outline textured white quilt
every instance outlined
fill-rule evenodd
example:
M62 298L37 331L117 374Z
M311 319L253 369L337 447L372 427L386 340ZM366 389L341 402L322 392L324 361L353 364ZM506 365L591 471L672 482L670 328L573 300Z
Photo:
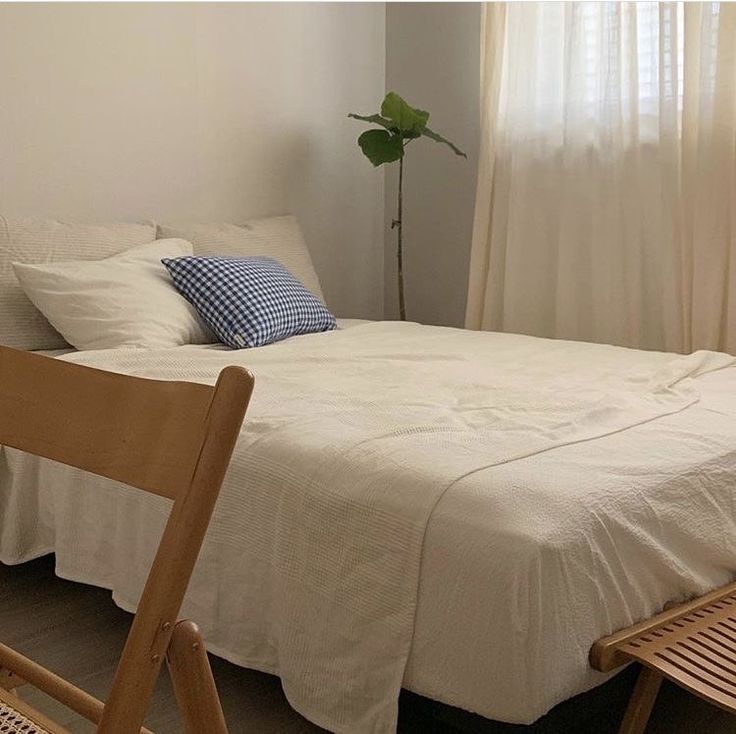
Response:
M736 563L734 481L736 477L736 360L726 355L699 352L690 357L382 321L236 353L221 348L183 347L173 350L80 352L62 358L87 365L145 376L212 383L223 365L244 363L257 375L254 398L184 610L202 625L211 648L235 662L280 674L291 705L318 724L338 732L388 732L394 730L400 686L498 719L529 723L561 700L604 680L587 669L586 652L595 638L657 610L665 600L694 593L728 580ZM166 502L69 469L6 451L0 465L0 557L9 562L54 548L60 575L111 588L122 607L134 607L168 507Z

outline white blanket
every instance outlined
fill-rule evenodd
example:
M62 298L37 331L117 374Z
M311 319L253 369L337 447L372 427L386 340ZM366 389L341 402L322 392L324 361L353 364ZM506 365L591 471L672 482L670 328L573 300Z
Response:
M699 574L677 567L662 529L688 536L680 545L692 556L690 528L665 522L653 496L638 492L638 486L670 486L677 500L704 481L697 473L703 460L733 449L734 421L715 437L686 429L698 416L701 375L720 368L732 392L736 382L733 357L706 352L684 357L603 346L385 322L301 338L247 352L188 347L165 351L101 351L67 355L69 361L146 376L213 383L220 368L233 362L249 366L257 376L254 398L187 600L187 611L202 624L212 649L239 663L278 673L291 704L316 723L338 732L388 732L394 730L401 682L416 691L502 720L530 722L558 701L601 680L587 672L582 659L594 638L650 613L667 598L718 582L736 558L733 542L722 539L724 523L733 523L733 508L709 499L716 511L698 526L709 534L706 545L719 549L720 568L704 556ZM112 588L121 606L135 605L167 508L165 502L41 461L38 480L60 574ZM621 449L605 458L624 483L601 480L586 463L589 445L617 446ZM635 432L650 425L668 436L659 443L645 432L651 472ZM427 526L437 505L446 520L422 553ZM736 474L730 466L718 487L732 483ZM669 461L678 476L663 476ZM656 566L672 577L662 584Z

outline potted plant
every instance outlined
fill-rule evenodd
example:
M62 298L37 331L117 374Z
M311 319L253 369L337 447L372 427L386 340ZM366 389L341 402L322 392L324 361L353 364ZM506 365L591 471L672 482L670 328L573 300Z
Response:
M389 92L383 101L379 114L365 115L350 113L349 117L381 126L362 133L357 140L362 151L375 167L394 162L399 160L397 215L392 221L391 228L397 230L397 270L400 319L406 321L403 269L403 168L406 147L415 139L425 137L448 146L457 155L467 158L466 154L451 142L426 126L430 117L429 112L412 107L395 92Z

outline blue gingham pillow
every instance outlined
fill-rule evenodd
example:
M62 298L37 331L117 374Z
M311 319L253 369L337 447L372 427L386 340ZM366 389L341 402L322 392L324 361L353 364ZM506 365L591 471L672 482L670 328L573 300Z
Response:
M194 307L201 317L224 344L234 348L257 347L295 335L336 329L336 319L317 298L277 261L268 257L207 257L185 256L161 260L172 276L176 288Z

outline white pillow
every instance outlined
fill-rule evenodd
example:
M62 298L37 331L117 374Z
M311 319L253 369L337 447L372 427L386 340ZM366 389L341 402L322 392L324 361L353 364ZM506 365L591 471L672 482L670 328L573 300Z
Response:
M241 224L216 223L192 224L182 224L170 226L158 225L157 236L161 238L182 238L193 243L196 256L268 256L278 261L312 293L324 303L325 299L306 244L297 221L292 215L251 220Z
M55 221L0 217L0 344L26 350L49 350L69 347L24 294L13 271L12 262L39 264L69 260L96 260L118 254L131 248L156 240L156 226L151 223L80 224Z
M13 262L13 268L22 288L28 297L62 336L79 350L122 348L166 348L188 344L211 343L218 341L201 321L193 308L177 291L161 259L193 255L193 246L182 239L167 239L149 243L99 261L72 261L35 265Z

